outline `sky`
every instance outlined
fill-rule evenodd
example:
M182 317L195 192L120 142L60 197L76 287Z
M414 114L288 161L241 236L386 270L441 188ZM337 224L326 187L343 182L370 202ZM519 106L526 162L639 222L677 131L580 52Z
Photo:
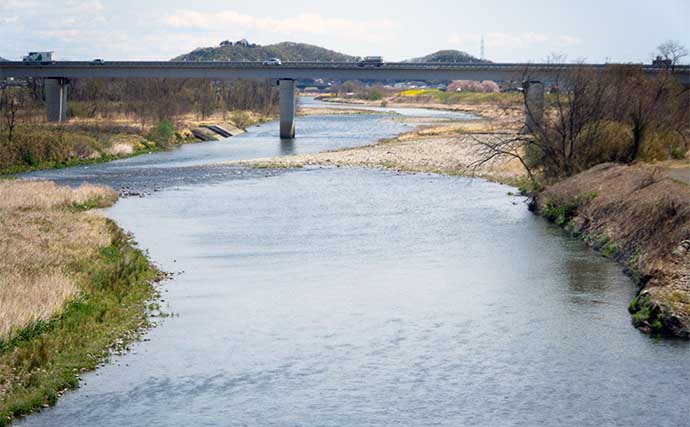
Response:
M441 49L459 49L479 57L482 37L485 43L485 57L496 62L538 62L557 55L570 61L607 62L649 62L657 46L667 40L676 40L690 49L690 0L534 0L512 1L484 0L387 0L351 0L336 2L328 0L185 0L0 0L0 57L17 60L28 51L53 50L58 60L86 60L96 58L108 60L166 60L199 47L216 46L223 40L235 41L243 38L262 45L285 41L306 42L356 56L379 55L390 61L422 56Z

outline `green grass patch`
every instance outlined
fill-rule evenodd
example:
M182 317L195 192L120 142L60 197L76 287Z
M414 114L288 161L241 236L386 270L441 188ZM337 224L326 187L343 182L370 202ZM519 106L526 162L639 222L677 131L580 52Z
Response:
M580 204L575 201L561 201L549 200L546 205L542 210L542 215L550 221L555 223L560 226L564 225L574 217Z
M630 303L628 309L632 316L632 322L636 327L648 322L652 314L652 308L649 297L640 297L638 294Z
M601 255L605 257L610 257L614 255L618 252L618 250L614 243L610 240L605 241L607 242L600 248Z
M110 349L118 342L124 344L134 339L143 328L147 327L146 302L156 295L152 284L160 275L140 250L136 249L130 237L124 234L112 221L109 226L113 236L111 245L102 249L98 255L91 259L84 259L69 267L69 272L80 285L80 295L68 303L62 313L45 322L38 322L26 327L7 341L0 341L0 388L6 390L0 397L0 426L5 426L15 417L25 415L45 405L54 405L61 390L73 388L78 385L78 374L85 370L95 369L99 363L108 357Z
M546 205L542 210L542 215L550 221L555 223L560 226L566 226L577 214L578 209L582 206L588 203L597 196L597 192L590 192L570 200L551 199L547 201Z

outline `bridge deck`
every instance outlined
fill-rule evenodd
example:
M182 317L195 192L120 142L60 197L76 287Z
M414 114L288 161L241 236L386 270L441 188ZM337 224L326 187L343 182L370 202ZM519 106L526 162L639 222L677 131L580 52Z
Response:
M350 62L285 62L281 65L265 65L260 62L184 62L118 61L95 64L88 62L69 61L44 64L16 62L0 62L0 79L8 77L65 78L141 78L150 77L173 78L206 78L222 80L243 79L315 79L319 78L347 80L353 79L370 80L495 80L499 81L531 79L542 80L554 80L568 70L578 67L604 69L612 64L550 64L504 63L481 64L473 63L385 63L378 66L370 65L363 66ZM673 73L684 83L690 84L690 66L678 66ZM663 72L662 68L639 64L628 64L639 67L647 74Z

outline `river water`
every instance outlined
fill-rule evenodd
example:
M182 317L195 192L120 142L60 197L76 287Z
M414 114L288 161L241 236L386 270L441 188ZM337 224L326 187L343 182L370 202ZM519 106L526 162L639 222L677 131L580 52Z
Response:
M85 377L81 388L62 397L56 406L16 423L23 426L157 426L180 425L275 426L681 426L690 425L690 345L684 341L652 339L632 328L626 308L636 289L620 267L526 210L522 199L506 196L511 187L466 178L350 168L308 168L292 170L260 170L209 165L221 160L316 151L369 143L405 130L405 125L384 114L299 118L297 141L278 141L276 123L269 123L229 140L185 146L177 150L100 165L31 174L71 184L87 181L151 192L151 196L124 198L106 213L135 235L138 242L165 271L182 272L162 288L166 310L173 313L127 354Z

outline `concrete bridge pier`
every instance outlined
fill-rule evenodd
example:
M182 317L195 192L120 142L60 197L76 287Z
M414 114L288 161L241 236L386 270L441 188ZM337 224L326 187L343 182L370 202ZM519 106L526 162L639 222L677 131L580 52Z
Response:
M526 93L525 97L526 101L525 122L526 127L529 132L534 132L538 126L542 124L544 112L544 83L539 81L532 80L523 82L523 89Z
M48 122L62 122L67 120L67 98L68 80L63 78L44 79L47 114Z
M295 80L279 80L278 84L279 86L280 123L280 139L293 139L295 136L295 112L296 108L295 85Z

